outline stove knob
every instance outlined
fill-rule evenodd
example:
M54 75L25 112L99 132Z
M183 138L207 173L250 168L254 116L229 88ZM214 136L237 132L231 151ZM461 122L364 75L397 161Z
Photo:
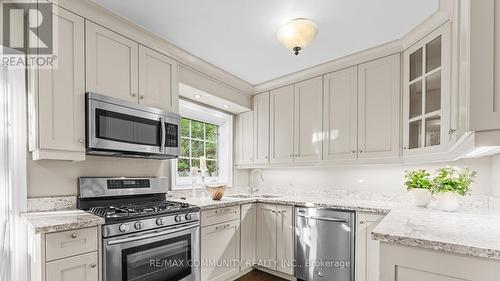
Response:
M182 219L181 215L176 215L174 219L176 222L181 222L182 220Z
M159 218L156 220L156 224L159 226L165 225L164 224L164 218Z
M186 214L185 217L186 220L191 220L192 219L192 215L190 214Z
M130 226L127 224L121 224L119 227L119 231L122 232L127 232L129 230Z
M136 222L134 225L135 229L139 230L143 228L144 227L144 223L140 221Z

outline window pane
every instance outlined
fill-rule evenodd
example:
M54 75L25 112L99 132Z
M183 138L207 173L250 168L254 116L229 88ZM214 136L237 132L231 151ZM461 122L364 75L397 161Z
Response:
M217 159L216 143L208 142L205 143L206 147L206 157L209 159Z
M200 163L199 159L191 159L191 167L195 167L199 168L200 167Z
M187 139L182 138L181 141L181 157L189 157L189 140Z
M211 124L206 124L206 139L210 141L216 141L217 139L218 126Z
M409 109L409 117L410 119L421 115L422 113L422 80L420 80L410 85L410 91L409 96L410 94Z
M189 159L183 159L181 158L177 160L177 167L178 175L182 177L186 177L189 176L189 169L190 171L189 163Z
M432 70L441 66L441 36L440 36L430 42L426 45L426 73L430 72Z
M440 145L441 117L437 115L426 119L425 124L425 146L431 146Z
M431 75L426 78L426 108L425 112L428 113L441 109L441 72L439 71Z
M204 123L198 121L192 120L191 123L191 137L194 138L200 139L204 139Z
M218 176L218 172L217 161L213 161L209 160L207 162L207 168L209 173L211 177L216 177Z
M189 128L190 120L185 118L181 118L181 137L190 137L189 132L190 129Z
M410 77L410 81L412 81L417 78L423 75L422 70L423 69L422 65L423 61L422 54L422 48L421 48L416 51L410 55L409 61Z
M409 123L409 149L412 149L421 147L421 132L422 120L417 120Z
M204 156L204 143L205 142L201 141L192 140L191 145L191 157L196 158L200 158L198 157Z

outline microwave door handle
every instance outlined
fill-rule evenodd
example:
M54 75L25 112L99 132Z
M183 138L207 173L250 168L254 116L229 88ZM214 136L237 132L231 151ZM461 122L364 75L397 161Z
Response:
M166 138L166 130L165 121L165 117L161 116L163 117L160 117L161 127L161 138L160 151L163 155L164 154L166 153L165 149L166 150L165 144Z

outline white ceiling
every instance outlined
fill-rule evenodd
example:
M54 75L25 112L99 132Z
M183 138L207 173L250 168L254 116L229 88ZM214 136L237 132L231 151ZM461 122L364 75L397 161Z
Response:
M96 0L97 3L162 37L183 49L229 72L254 85L372 47L400 38L438 9L439 0L305 0L145 0ZM281 25L290 20L299 17L309 18L317 23L319 30L316 40L297 57L284 47L276 40L276 32Z

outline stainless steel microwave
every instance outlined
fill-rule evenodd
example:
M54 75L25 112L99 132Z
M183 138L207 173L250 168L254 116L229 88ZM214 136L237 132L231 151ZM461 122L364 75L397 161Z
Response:
M96 155L140 158L163 159L177 158L180 151L180 115L155 108L125 101L91 92L87 92L86 97L86 142L87 154Z

